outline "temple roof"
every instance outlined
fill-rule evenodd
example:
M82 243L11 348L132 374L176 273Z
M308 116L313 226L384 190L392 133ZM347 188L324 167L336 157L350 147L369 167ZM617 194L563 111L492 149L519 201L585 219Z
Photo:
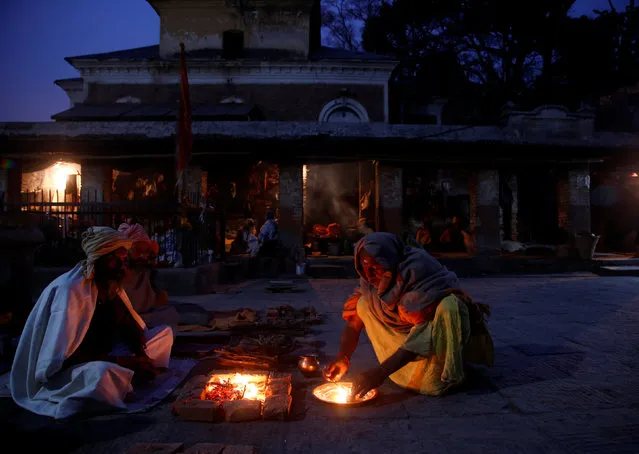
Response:
M64 59L71 64L76 61L159 61L168 59L160 56L159 45L147 46L104 53L100 53L68 57ZM326 47L321 47L309 55L308 60L314 61L331 60L370 61L392 61L393 59L389 57L367 52L355 52L342 49ZM281 60L292 59L299 60L300 56L290 51L274 49L252 49L248 48L244 50L244 57L239 60ZM223 49L202 49L186 52L186 57L193 60L222 60ZM178 58L177 54L167 60L174 60Z

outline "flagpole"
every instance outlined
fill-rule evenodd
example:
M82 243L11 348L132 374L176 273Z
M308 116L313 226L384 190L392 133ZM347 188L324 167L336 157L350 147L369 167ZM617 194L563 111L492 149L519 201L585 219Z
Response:
M191 157L193 137L192 136L192 126L190 94L188 78L188 73L186 64L185 49L184 43L180 43L180 99L177 125L177 164L180 204L185 206L186 188L186 171Z

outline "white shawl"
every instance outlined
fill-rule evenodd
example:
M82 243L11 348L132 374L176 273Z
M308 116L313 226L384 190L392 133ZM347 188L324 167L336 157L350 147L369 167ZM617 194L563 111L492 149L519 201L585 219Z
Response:
M131 388L132 371L113 363L97 361L82 364L62 370L63 364L78 348L87 332L96 307L98 292L93 280L84 279L81 263L70 271L58 277L43 291L27 321L20 339L12 367L10 385L13 398L18 405L35 413L60 419L84 411L98 411L126 407L124 399ZM139 315L134 311L125 291L118 294L133 316L143 329L147 328Z

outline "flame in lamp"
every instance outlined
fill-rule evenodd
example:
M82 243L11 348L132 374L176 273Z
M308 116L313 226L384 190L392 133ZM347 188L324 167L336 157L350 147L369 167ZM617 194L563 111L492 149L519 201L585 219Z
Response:
M325 402L340 405L346 405L362 403L373 399L378 396L379 392L377 389L370 391L362 398L357 398L352 396L352 383L348 382L340 382L336 383L326 383L319 386L313 390L313 394L316 398Z

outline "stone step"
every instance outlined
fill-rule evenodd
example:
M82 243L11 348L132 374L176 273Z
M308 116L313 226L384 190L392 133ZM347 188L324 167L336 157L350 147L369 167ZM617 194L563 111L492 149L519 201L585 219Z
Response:
M598 274L604 276L639 276L639 266L632 265L630 266L604 266L600 267Z
M347 278L347 275L345 267L341 265L319 264L313 264L308 266L306 273L309 277L316 278Z

